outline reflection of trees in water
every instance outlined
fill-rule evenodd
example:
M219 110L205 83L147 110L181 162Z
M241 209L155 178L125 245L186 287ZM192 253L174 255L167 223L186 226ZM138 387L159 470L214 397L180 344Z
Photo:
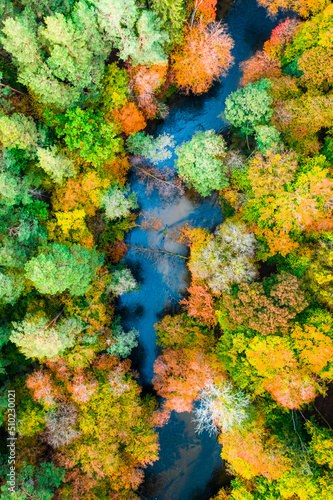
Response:
M180 178L175 175L175 170L167 167L157 168L146 164L143 157L136 156L131 159L132 166L135 168L135 172L139 182L146 185L146 193L148 194L155 190L157 190L159 194L162 198L169 198L176 195L183 195L185 191Z
M162 254L170 256L184 259L188 260L189 257L179 254L161 249L154 248L150 248L138 245L132 245L131 248L134 251L132 252L136 252L140 253L153 260L158 258L158 254Z

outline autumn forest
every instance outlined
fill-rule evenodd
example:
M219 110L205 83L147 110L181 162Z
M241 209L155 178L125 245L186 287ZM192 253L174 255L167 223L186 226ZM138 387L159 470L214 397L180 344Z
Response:
M228 20L234 9L245 16L248 0L1 0L0 53L0 421L0 500L333 500L333 4L328 0L253 0L253 9L267 20L267 36L252 29L253 44L245 41L246 24L239 38L249 46L243 53ZM161 432L166 428L176 444L175 417L186 414L197 443L208 438L216 447L224 476L196 495L180 489L148 491L146 473L166 456ZM213 475L212 457L200 454L200 459ZM213 126L203 117L209 104Z

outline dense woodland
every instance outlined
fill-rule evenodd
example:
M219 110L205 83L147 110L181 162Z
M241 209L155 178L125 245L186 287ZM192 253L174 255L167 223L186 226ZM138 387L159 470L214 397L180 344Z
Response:
M133 0L2 0L0 46L0 209L1 419L1 500L97 499L136 500L146 466L158 459L159 446L155 427L165 425L171 412L194 411L198 433L208 429L223 445L222 456L230 473L231 485L221 490L214 500L328 500L333 498L333 434L329 411L329 390L333 377L333 61L333 5L327 0L257 0L272 17L279 11L289 15L272 33L262 49L242 65L243 76L238 89L227 98L223 117L231 126L224 136L212 130L199 132L177 149L176 176L157 167L159 161L171 156L172 136L153 137L144 131L148 121L166 117L170 96L176 92L198 95L207 91L233 65L233 42L224 25L216 21L216 0L151 0L146 3ZM125 332L114 309L114 298L139 287L123 260L127 250L123 235L137 224L138 206L135 193L130 192L127 176L130 169L152 188L193 190L205 198L218 189L224 221L214 233L184 225L180 237L190 248L189 268L192 280L179 315L165 317L155 326L162 352L155 364L154 388L162 403L153 394L143 395L128 357L138 342L138 331ZM15 390L17 419L16 464L16 492L7 481L8 390Z

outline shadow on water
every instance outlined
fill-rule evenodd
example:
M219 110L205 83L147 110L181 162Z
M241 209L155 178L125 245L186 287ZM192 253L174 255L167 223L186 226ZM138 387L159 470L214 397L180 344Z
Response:
M223 221L216 194L203 199L190 192L165 201L155 190L147 196L144 186L132 175L130 179L131 189L137 193L140 210L161 221L164 229L158 231L135 228L127 235L126 242L131 246L125 260L141 284L141 290L120 296L118 311L122 316L124 328L135 328L140 331L139 346L132 354L133 366L140 371L139 381L145 390L149 390L153 376L153 366L158 353L154 324L166 314L174 313L179 310L178 302L184 295L189 282L189 275L185 259L162 253L161 250L187 256L188 249L178 242L175 234L186 222L193 227L202 227L212 230ZM141 491L149 500L208 500L222 484L227 484L229 480L225 473L220 454L222 450L216 438L204 433L197 436L192 420L193 415L188 413L178 414L173 413L169 423L159 431L161 449L159 460L146 470L146 480ZM256 0L236 0L225 20L235 44L233 51L235 62L227 77L218 82L206 95L193 97L175 96L167 119L154 127L154 134L169 133L173 135L177 146L191 138L196 131L213 129L219 132L226 129L227 125L218 115L223 111L226 97L237 88L240 76L239 63L247 59L270 35L271 31L280 21L268 18L264 9L257 6ZM174 165L175 155L164 164L170 167ZM143 220L139 216L138 225Z

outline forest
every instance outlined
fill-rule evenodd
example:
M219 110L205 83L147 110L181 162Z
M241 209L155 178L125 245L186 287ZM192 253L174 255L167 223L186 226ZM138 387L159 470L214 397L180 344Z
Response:
M152 500L142 488L146 472L163 454L158 435L175 413L192 412L197 435L208 434L221 445L228 481L216 486L210 500L333 500L333 4L328 0L255 0L276 27L238 66L237 46L223 19L234 3L247 1L181 0L2 0L0 4L0 349L0 500ZM158 193L172 207L174 196L202 201L216 195L223 220L212 230L204 223L194 226L186 222L171 236L188 250L185 256L158 248L168 258L185 261L190 279L179 303L156 321L157 353L151 385L143 387L135 359L140 355L140 330L126 327L119 305L122 298L140 293L142 281L125 259L131 248L128 237L136 229L164 236L169 232L157 216L142 211L138 193L131 189L131 177L141 184L147 199ZM200 100L226 81L235 67L242 76L224 102L214 103L214 112L226 126L221 130L197 128L191 138L179 145L172 133L154 133L180 99ZM174 497L159 496L157 500L195 500L180 493Z

